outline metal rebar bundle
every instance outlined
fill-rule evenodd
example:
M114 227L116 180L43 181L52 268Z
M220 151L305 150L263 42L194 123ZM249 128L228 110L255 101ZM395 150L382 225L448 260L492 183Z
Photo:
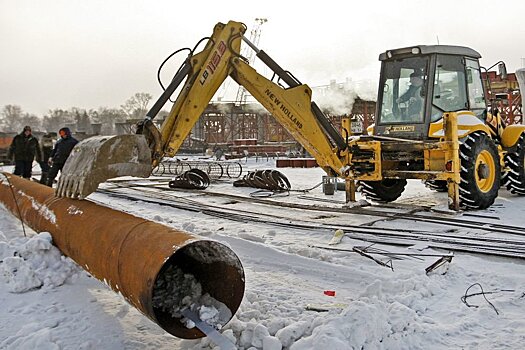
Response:
M176 160L178 161L163 161L153 170L152 174L157 176L168 175L181 175L191 169L198 169L204 172L212 179L219 179L223 177L234 178L239 178L242 173L242 165L238 162L216 161L187 161L189 160L182 161Z

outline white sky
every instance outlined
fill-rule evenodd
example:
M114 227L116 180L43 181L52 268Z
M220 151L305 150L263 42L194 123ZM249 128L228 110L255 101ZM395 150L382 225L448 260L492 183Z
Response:
M251 1L202 1L186 2L163 0L152 1L138 0L49 0L45 1L23 0L0 0L0 107L9 104L20 105L24 111L41 115L53 108L78 108L118 107L136 92L149 92L156 98L162 92L156 80L156 72L161 62L172 52L183 47L193 47L200 38L210 35L215 22L242 21L251 29L257 16L267 18L268 22L263 25L260 46L284 68L292 72L299 80L312 86L325 85L334 79L342 83L346 78L377 81L379 70L378 54L388 49L420 44L446 44L472 47L482 54L481 64L488 67L500 60L505 60L509 73L521 67L525 51L524 2L517 0L506 1L503 6L487 0L397 1L285 1L281 0ZM174 63L165 68L171 75L178 63Z

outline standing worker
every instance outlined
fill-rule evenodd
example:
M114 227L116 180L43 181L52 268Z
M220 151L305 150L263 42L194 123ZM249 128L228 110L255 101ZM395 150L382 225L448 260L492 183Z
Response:
M43 135L40 142L41 146L42 156L43 161L40 164L42 170L42 174L40 180L40 184L46 184L47 177L50 167L48 163L48 160L51 156L54 144L54 140L55 140L57 135L54 131Z
M50 169L47 175L46 184L47 186L52 187L54 181L59 171L61 171L65 163L73 148L78 142L75 138L72 137L70 129L66 127L59 129L60 138L55 145L51 153L49 160Z
M27 179L31 179L33 160L35 160L41 164L42 158L38 141L32 134L31 126L25 126L22 132L14 137L8 152L8 157L11 158L14 156L15 164L14 174Z

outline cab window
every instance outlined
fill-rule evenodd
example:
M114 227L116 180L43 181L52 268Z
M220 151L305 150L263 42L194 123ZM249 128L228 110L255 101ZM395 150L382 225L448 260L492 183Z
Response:
M447 112L463 110L468 108L465 80L465 68L461 57L446 55L437 55L432 102L432 110L431 121L435 121L442 117L443 111Z
M478 60L466 59L466 73L468 92L468 97L470 108L476 115L482 119L485 118L484 114L486 110L486 103L483 88L481 75Z
M425 97L427 89L426 85L428 81L427 73L428 57L412 57L388 62L385 62L383 69L384 78L382 83L381 110L379 116L379 124L406 123L423 123L425 114Z

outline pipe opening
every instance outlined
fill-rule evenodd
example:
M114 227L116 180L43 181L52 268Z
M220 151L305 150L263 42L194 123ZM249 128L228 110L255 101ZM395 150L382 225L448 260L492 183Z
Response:
M152 292L152 306L155 318L160 326L169 333L181 338L191 339L203 337L203 333L195 327L189 329L184 322L181 313L182 309L193 304L192 308L200 310L201 318L209 323L222 327L230 320L237 310L243 297L245 284L244 273L241 263L235 253L229 248L219 242L203 240L199 240L191 243L177 250L165 263L156 277Z

